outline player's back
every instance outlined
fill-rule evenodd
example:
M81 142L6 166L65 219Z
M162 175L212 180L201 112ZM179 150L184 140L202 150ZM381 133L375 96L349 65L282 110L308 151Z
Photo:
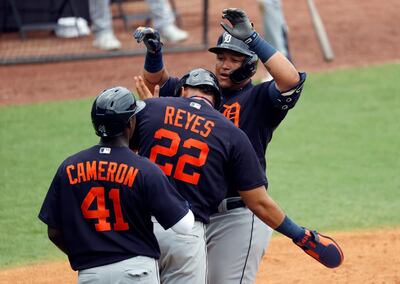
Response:
M139 255L155 258L159 258L159 248L153 232L152 214L163 224L174 224L176 216L183 216L187 210L179 203L170 197L174 189L156 166L147 159L134 154L128 147L106 147L97 145L80 152L68 158L61 164L53 181L46 199L60 200L56 202L44 202L52 207L56 203L58 208L43 207L39 216L43 220L47 221L50 226L62 230L72 268L79 270L115 262ZM50 212L57 212L56 217ZM165 212L171 213L169 217Z
M237 128L220 113L214 109L204 101L190 98L169 98L146 99L146 110L137 115L137 124L132 147L139 149L139 154L148 157L160 167L163 171L175 184L179 192L190 202L196 219L205 222L209 222L209 216L228 193L228 190L240 190L253 188L266 182L264 174L259 164L255 153L245 133Z

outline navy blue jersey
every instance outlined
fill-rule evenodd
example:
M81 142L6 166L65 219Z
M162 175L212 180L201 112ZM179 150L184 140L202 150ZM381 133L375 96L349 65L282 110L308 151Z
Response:
M59 167L47 194L39 214L39 218L50 227L61 231L67 250L71 266L75 270L80 270L116 262L139 255L158 258L160 254L159 246L153 232L153 224L150 216L155 216L162 226L167 229L172 226L188 213L188 202L182 198L158 167L148 160L135 154L128 147L116 147L108 148L97 145L76 154L66 159Z
M301 92L301 88L290 98L284 98L293 101L285 105L277 106L277 99L281 99L275 97L277 92L274 86L274 81L265 82L254 86L251 81L245 86L239 90L222 89L222 93L223 97L220 112L237 126L245 132L250 140L256 153L260 163L265 171L266 167L266 158L265 158L267 146L272 138L273 132L280 123L285 117L289 108L294 106L294 103L298 98ZM168 81L164 84L160 90L160 96L172 96L180 78L170 77ZM305 80L305 73L300 73L301 83Z
M226 196L237 196L237 191L252 189L266 184L266 178L263 170L258 162L257 157L246 134L231 123L221 114L204 101L187 98L170 98L150 99L146 100L146 109L137 115L137 123L135 135L130 147L139 149L139 154L148 157L158 165L175 184L177 189L189 202L196 219L206 223L209 221L209 216Z

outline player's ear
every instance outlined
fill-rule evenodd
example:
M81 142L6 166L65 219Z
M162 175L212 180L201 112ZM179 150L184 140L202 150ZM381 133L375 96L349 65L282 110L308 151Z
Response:
M136 118L134 115L131 119L130 117L127 127L128 132L129 130L129 137L130 139L133 135L135 130L136 124Z
M181 89L181 97L186 97L184 98L188 97L189 93L188 88L186 88L182 86Z

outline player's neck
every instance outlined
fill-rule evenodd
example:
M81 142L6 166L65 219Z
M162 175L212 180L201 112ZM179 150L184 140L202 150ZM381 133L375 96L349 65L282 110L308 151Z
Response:
M129 141L126 137L122 136L117 136L119 137L105 138L101 138L99 144L100 146L113 147L129 147Z
M201 100L202 100L209 104L212 108L214 105L208 98L202 96L198 96L196 95L194 96L189 97L192 99Z

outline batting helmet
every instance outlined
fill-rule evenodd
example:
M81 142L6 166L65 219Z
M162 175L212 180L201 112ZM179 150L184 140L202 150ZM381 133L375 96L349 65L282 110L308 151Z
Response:
M125 88L119 86L104 90L97 96L92 106L91 117L93 126L97 135L101 137L115 137L121 135L128 124L131 117L135 115L145 107L145 103L142 101L136 100L132 92Z
M256 72L257 68L258 56L254 52L249 49L248 45L241 40L237 39L227 32L224 32L218 39L216 46L209 49L210 52L218 54L224 51L232 51L240 54L245 56L245 59L240 67L232 72L230 76L231 81L238 84L252 77Z
M175 92L175 96L181 96L181 88L185 86L189 86L201 89L203 92L210 93L214 94L214 108L219 109L221 102L221 91L219 85L218 80L214 74L211 71L201 68L191 70L189 73L188 73L183 76L178 83Z

